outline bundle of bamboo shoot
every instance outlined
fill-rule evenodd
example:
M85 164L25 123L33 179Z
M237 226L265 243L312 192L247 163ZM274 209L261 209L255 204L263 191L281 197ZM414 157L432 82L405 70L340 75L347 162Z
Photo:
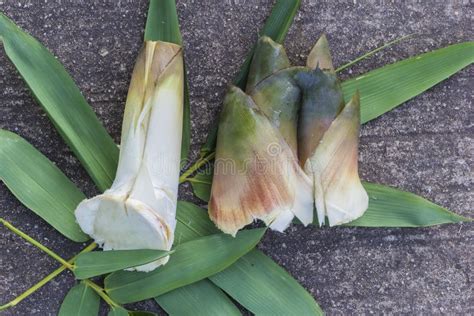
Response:
M361 216L368 207L368 196L360 181L358 173L358 147L360 119L359 94L355 94L349 102L345 104L340 85L336 77L326 38L323 34L312 50L304 67L292 67L283 47L265 36L259 40L252 62L245 92L234 86L229 89L220 118L216 152L216 158L209 210L210 217L222 231L234 235L241 228L257 219L263 220L267 226L279 231L284 231L296 216L304 225L312 223L315 208L318 224L323 225L327 219L330 226L347 223Z

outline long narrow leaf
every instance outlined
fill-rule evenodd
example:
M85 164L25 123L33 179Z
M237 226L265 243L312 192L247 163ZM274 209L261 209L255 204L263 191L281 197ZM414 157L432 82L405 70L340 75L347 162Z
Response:
M170 292L155 298L158 304L170 315L189 315L198 316L241 315L239 310L221 290L208 280L201 280L201 281L194 283Z
M42 218L66 237L77 242L87 241L88 236L83 233L75 220L74 211L76 206L85 196L55 165L24 139L13 133L0 129L0 178L15 196L26 206Z
M234 264L222 272L211 276L210 280L223 289L232 297L236 298L240 304L246 307L253 313L257 315L323 315L322 311L313 298L306 290L281 267L268 257L258 250L254 250L239 260L239 264Z
M212 180L212 172L207 172L207 171L204 173L199 173L189 180L193 189L194 194L199 198L204 201L209 201L210 197L210 191Z
M185 315L189 314L198 315L210 315L227 314L234 315L237 310L235 306L223 292L214 284L206 280L201 281L185 286L181 287L155 298L158 303L164 309L171 315ZM204 211L191 203L178 201L177 224L175 234L175 246L200 237L219 233ZM201 301L201 304L191 304L196 301Z
M175 243L179 245L179 244L187 242L197 238L220 233L220 231L210 220L205 209L203 209L192 203L183 201L178 201L177 218L177 223L175 237Z
M417 195L386 186L372 183L365 182L364 186L369 196L369 207L362 217L346 225L349 226L380 227L422 227L443 224L470 221L470 219L460 216ZM209 198L212 178L212 176L200 174L199 179L199 183L195 183L191 180L195 194L206 202Z
M221 272L208 278L242 305L249 310L258 314L269 314L282 315L297 314L301 315L314 314L319 314L320 308L311 295L304 290L288 273L269 258L257 250L252 250L228 268ZM206 211L191 203L185 202L179 202L177 217L178 221L177 231L181 234L178 237L185 241L204 235L212 234L218 231L207 215ZM289 301L290 293L297 293L298 298ZM255 261L259 261L257 265L253 266Z
M254 248L264 234L265 229L253 229L240 232L235 238L225 234L216 234L196 239L179 245L167 264L149 273L120 271L109 275L105 280L105 288L110 297L120 303L130 303L158 296L180 287L196 282L223 270L232 264L239 258Z
M380 227L421 227L449 223L454 223L470 221L470 219L460 216L417 195L385 186L371 183L364 183L364 186L370 198L369 203L369 207L362 217L352 222L347 224L347 226Z
M212 172L206 173L208 172L204 173L199 173L189 180L193 189L194 194L203 201L208 202L210 198L211 186L212 184L213 174Z
M75 267L73 271L77 279L84 279L124 269L138 266L149 263L169 255L172 252L159 250L117 250L113 251L99 251L80 254L75 261Z
M359 90L361 98L361 118L362 124L379 116L423 92L438 83L444 80L460 70L474 62L474 42L467 42L453 45L423 54L374 70L353 79L343 82L342 86L345 98L349 100L356 90Z
M92 110L72 79L58 60L41 44L31 36L23 31L4 15L0 12L0 39L3 43L6 54L15 66L68 145L81 162L98 187L102 190L108 188L114 179L118 158L118 149L113 141Z
M145 33L144 37L145 41L162 41L174 43L182 46L182 39L179 28L179 24L175 1L176 0L150 0L147 19L145 29Z
M73 286L67 294L60 308L58 315L61 316L82 316L87 315L89 316L98 315L99 311L100 299L96 292L88 286L82 282L74 286Z

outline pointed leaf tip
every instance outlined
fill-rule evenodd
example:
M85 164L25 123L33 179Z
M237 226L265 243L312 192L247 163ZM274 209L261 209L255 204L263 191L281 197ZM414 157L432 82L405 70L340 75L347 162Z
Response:
M195 239L178 245L168 264L148 273L121 271L116 272L106 277L104 283L107 294L115 301L121 303L128 303L135 302L161 295L183 286L199 281L223 270L232 264L255 247L265 232L264 228L241 231L235 238L224 234L216 234Z
M425 227L443 224L465 222L472 222L473 220L454 213L415 194L379 184L364 182L363 184L370 198L368 209L363 216L345 225L349 226L370 227Z
M361 119L362 123L372 120L400 105L449 77L465 67L471 65L474 61L474 42L466 42L452 45L409 58L371 71L352 79L343 82L342 86L345 98L352 96L355 90L359 89L361 93Z
M283 46L273 41L269 36L262 36L258 41L255 50L249 72L246 90L248 92L255 88L256 85L262 80L279 70L289 67L290 63L285 50Z
M179 22L177 13L175 0L150 0L144 36L145 40L159 41L158 40L182 45L182 39L179 28Z
M86 284L84 282L80 282L72 287L67 294L62 303L60 309L58 313L59 316L70 316L93 315L98 315L99 311L100 303L100 298L96 292Z
M24 205L42 218L62 234L73 241L80 242L87 241L89 237L81 230L74 217L74 209L85 196L76 186L60 169L23 138L14 133L0 129L0 181L4 182L7 187L18 199Z
M38 41L30 35L22 30L3 14L0 17L0 39L6 54L18 71L64 140L69 146L99 188L103 190L109 188L117 168L118 148L64 67L54 55Z
M335 73L329 46L329 43L325 34L323 33L314 46L308 56L307 61L307 67L314 69L319 66L322 69L330 72Z

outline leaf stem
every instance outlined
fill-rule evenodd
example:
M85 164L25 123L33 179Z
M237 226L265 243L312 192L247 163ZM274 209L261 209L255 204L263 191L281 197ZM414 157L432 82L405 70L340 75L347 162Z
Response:
M15 306L23 300L35 292L43 286L52 280L66 269L67 269L67 265L63 265L55 270L47 276L31 287L23 293L11 301L4 305L0 306L0 311L7 309L11 307ZM70 265L74 262L78 255L84 253L91 251L97 247L97 243L92 243L86 247L80 252L66 262Z
M117 303L115 302L106 294L104 289L95 283L88 279L86 279L82 281L84 283L95 291L109 306L114 307L122 307Z
M7 221L1 218L0 219L0 223L1 223L7 228L11 231L24 239L50 256L51 257L62 264L64 266L69 269L73 269L74 265L68 262L51 250L36 240L20 230Z
M336 72L339 72L357 63L362 60L367 58L380 51L406 39L413 37L414 34L409 34L391 41L371 51L370 51L363 55L338 68L337 67Z
M4 305L0 306L0 311L16 305L25 298L47 283L66 269L73 270L75 267L73 263L76 258L79 254L67 261L45 246L36 240L20 230L4 219L0 218L0 222L6 227L14 233L25 239L30 243L46 253L51 257L61 263L62 266L36 284L14 300ZM104 289L90 280L87 279L82 281L93 289L109 305L113 307L119 307L120 305L116 303L106 294ZM93 243L80 252L81 253L88 252L97 247L97 243Z
M215 157L215 152L213 152L211 153L205 157L201 158L193 165L186 171L181 175L179 179L179 183L182 183L188 180L188 177L198 170L200 168L211 160Z

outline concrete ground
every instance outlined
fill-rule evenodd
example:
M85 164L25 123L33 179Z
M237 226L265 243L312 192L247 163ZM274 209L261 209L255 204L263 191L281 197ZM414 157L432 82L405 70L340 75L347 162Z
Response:
M293 227L284 234L269 233L259 247L288 270L318 301L327 314L474 314L473 266L474 262L474 224L460 224L422 229L375 229L345 228L321 229ZM365 125L362 129L360 161L362 178L412 191L465 216L473 216L474 195L472 191L474 154L473 103L474 70L471 66L399 108ZM122 113L132 67L142 40L147 1L49 0L0 0L0 9L49 48L64 64L110 133L119 141ZM322 32L326 32L330 41L336 65L340 65L400 35L417 33L416 37L364 61L341 74L344 79L410 56L458 42L473 40L474 6L471 1L389 1L385 0L351 1L304 0L286 42L290 58L296 64L302 64L311 46ZM218 113L227 85L238 69L271 7L273 0L180 0L178 6L185 45L191 92L193 158ZM0 52L0 127L20 134L52 160L89 196L97 192L92 182L51 125L42 109L37 105L17 73L4 55ZM4 228L0 228L0 299L2 303L14 298L57 267L57 263ZM69 242L17 201L2 183L0 187L0 215L67 259L84 246ZM64 273L36 293L1 315L54 315L74 280L70 273ZM138 304L142 308L159 311L153 302ZM182 199L192 199L189 187L182 189Z

